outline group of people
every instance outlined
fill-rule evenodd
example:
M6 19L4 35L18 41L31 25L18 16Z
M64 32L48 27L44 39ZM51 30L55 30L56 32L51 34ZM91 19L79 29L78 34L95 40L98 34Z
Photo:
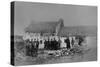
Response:
M26 42L26 54L27 56L37 56L38 54L39 45L41 45L43 43L44 44L44 48L43 49L45 49L45 50L58 50L61 49L60 45L61 46L61 42L62 42L60 39L57 40L54 38L53 39L50 39L48 38L48 39L46 39L44 41L43 40L38 40L38 39L36 40L35 38L34 40L30 40L28 39L25 41ZM75 37L75 39L72 36L71 41L69 37L67 37L64 39L64 42L65 42L66 46L67 49L71 49L75 45L75 39L79 41L77 42L80 47L82 45L82 43L84 40L82 37ZM70 44L72 44L70 45ZM72 45L72 46L71 46Z
M25 44L26 48L26 56L33 56L31 57L36 56L37 56L38 49L39 43L39 41L34 40L36 41L30 41L28 38L25 42L26 46Z
M50 40L50 39L44 41L44 49L49 50L56 50L60 49L60 41L57 41L55 38L53 39Z

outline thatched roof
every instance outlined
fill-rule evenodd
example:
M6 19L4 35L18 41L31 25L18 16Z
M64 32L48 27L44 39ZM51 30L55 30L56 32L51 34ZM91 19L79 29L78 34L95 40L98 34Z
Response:
M25 27L25 32L38 33L42 32L43 33L51 33L55 32L55 29L57 25L59 22L54 21L51 21L47 22L41 22L37 23L33 22L26 28Z
M60 36L68 36L81 35L93 35L91 36L96 35L97 35L97 28L94 26L75 26L77 27L73 26L75 27L64 27L61 29L59 34L57 35Z

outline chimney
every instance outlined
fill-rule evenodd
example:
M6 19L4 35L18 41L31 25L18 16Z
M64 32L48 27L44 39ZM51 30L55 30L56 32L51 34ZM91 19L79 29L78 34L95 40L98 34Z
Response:
M58 22L61 23L65 22L64 21L61 17Z

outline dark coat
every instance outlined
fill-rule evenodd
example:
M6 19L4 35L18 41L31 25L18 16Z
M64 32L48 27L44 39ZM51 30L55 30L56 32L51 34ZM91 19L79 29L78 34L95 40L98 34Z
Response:
M65 42L67 46L67 49L70 49L70 41L68 37L66 40L65 38Z

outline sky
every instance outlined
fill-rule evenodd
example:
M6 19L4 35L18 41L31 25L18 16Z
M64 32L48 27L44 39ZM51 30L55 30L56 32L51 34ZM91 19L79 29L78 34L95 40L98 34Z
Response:
M24 2L15 2L15 7L14 11L15 9L14 18L14 31L15 35L20 35L24 33L24 29L33 21L33 22L37 22L38 24L38 22L49 21L58 21L61 17L64 21L64 26L96 26L97 24L97 7L95 6L88 6L76 5L72 5L64 4L66 5L60 4L56 4L40 3Z

